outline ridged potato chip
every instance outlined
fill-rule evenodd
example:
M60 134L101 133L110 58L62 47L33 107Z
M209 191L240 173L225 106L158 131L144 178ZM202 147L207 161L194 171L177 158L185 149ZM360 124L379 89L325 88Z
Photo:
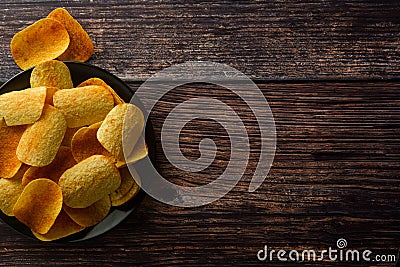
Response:
M30 77L30 81L31 87L38 87L42 86L51 87L56 87L60 89L68 89L73 88L73 84L70 73L69 69L63 62L56 60L51 60L39 64L35 66L32 72Z
M82 27L68 12L68 11L62 8L57 8L51 12L47 17L58 21L64 26L68 33L70 38L70 42L68 47L66 51L58 57L61 60L68 60L72 61L85 62L90 58L94 51L94 47L92 41L87 33Z
M120 161L124 161L124 156L122 142L123 129L131 147L125 147L128 151L132 152L133 149L140 137L144 127L144 117L142 111L137 106L130 104L119 104L110 111L104 120L97 132L97 138L104 148L106 148L114 157ZM124 120L128 123L129 127L124 129Z
M68 206L74 208L86 208L102 198L116 190L120 186L121 178L118 170L112 160L102 155L96 155L86 159L64 172L60 178L59 182L64 198L64 203Z
M45 104L47 88L45 87L37 87L35 88L31 88L20 91L14 91L0 95L0 117L3 117L5 121L8 126L14 126L21 125L32 124L37 121L40 117Z
M62 192L59 186L51 180L43 178L39 178L29 183L23 190L20 196L14 206L13 211L16 218L34 231L41 234L45 234L50 230L62 208L63 199Z
M14 35L11 42L11 52L15 62L21 69L25 70L46 61L54 59L58 57L66 51L70 43L70 38L66 29L59 21L48 18L43 18Z
M96 135L97 131L101 124L101 121L88 127L83 127L77 131L73 138L71 142L71 150L74 157L77 162L79 162L94 155L104 155L108 157L113 160L114 160L113 156L101 145L97 139Z
M93 204L85 208L72 208L64 205L63 209L70 217L73 221L80 225L84 227L89 227L97 224L103 220L108 214L111 207L111 203L110 198L108 195L97 201Z
M54 95L53 100L54 106L64 114L68 127L73 128L90 125L103 120L109 112L114 107L114 100L110 92L105 88L101 86L87 86L85 87L62 90L57 91Z
M40 234L32 230L33 235L37 238L42 241L52 241L60 239L79 232L86 228L84 227L83 227L74 222L66 213L62 210L56 219L53 225L50 229L46 234Z
M17 148L16 153L19 160L29 165L39 167L49 165L54 160L62 141L67 127L66 122L61 112L49 105L46 105L40 119L32 125L28 126L22 136Z
M102 79L98 78L91 78L87 80L78 85L78 87L82 87L91 85L95 85L102 86L108 89L112 95L114 99L114 105L125 103L125 101L115 92L113 88L112 88L105 82Z
M0 178L0 210L8 216L14 216L13 212L13 208L23 190L23 187L21 183L23 175L29 166L23 165L12 179L8 179Z
M121 184L118 188L118 189L111 193L110 196L112 206L119 206L125 203L138 193L140 189L139 186L136 182L132 175L132 174L136 177L135 178L140 180L139 174L133 168L133 171L131 175L129 168L125 167L126 168L119 169L121 178ZM132 197L127 197L128 195Z
M4 126L0 128L0 178L11 178L17 173L21 166L22 162L17 158L16 151L21 138L26 128L25 126L14 126L12 127Z
M58 183L59 179L64 172L68 169L73 167L77 163L72 155L70 147L61 146L55 158L49 165L42 167L30 167L25 173L22 180L22 185L25 186L30 182L36 179L45 177L57 183Z

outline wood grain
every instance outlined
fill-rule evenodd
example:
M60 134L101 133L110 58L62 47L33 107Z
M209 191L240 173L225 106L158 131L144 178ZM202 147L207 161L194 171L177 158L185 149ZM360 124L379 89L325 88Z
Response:
M45 16L53 9L61 6L65 7L77 18L92 37L96 48L94 56L89 62L109 70L124 80L144 80L163 68L190 60L205 60L226 63L257 80L328 79L376 79L397 78L400 73L400 42L398 36L400 28L400 2L396 0L357 0L299 1L295 0L279 1L189 1L181 0L155 1L56 1L14 1L1 2L2 15L0 19L1 36L0 43L0 72L4 80L10 78L19 71L12 59L9 48L9 44L13 35L31 23Z
M226 89L210 85L193 84L179 87L164 96L151 115L156 135L160 135L164 118L178 104L193 97L212 97L223 101L235 109L248 127L252 142L251 158L245 175L233 190L220 200L209 205L197 208L179 208L166 205L146 197L140 208L125 221L108 233L92 240L74 244L47 244L27 239L0 223L0 266L6 266L45 263L51 265L72 265L79 264L89 266L100 264L105 266L126 265L153 266L162 265L185 266L245 266L260 265L255 254L265 245L277 249L326 249L330 246L335 248L337 239L346 238L350 249L368 249L377 254L396 254L400 244L400 213L399 208L400 134L400 84L384 82L330 83L266 83L258 84L269 103L275 118L277 129L277 151L271 172L262 186L255 193L248 193L248 186L259 152L260 138L256 122L248 107L235 95ZM158 142L157 158L160 172L166 178L179 184L197 185L218 177L230 158L228 136L222 127L213 121L193 120L181 132L181 147L184 154L190 158L198 157L198 141L205 137L212 137L219 149L215 160L211 166L199 174L180 171L168 163ZM333 263L325 262L325 266L346 266L345 263ZM275 261L271 266L289 266ZM130 82L131 88L136 89L140 84ZM363 263L350 266L367 266Z

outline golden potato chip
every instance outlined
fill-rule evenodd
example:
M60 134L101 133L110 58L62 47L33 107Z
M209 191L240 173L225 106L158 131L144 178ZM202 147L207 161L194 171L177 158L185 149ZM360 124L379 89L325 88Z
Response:
M34 88L31 88L20 91L14 91L1 95L0 96L0 117L3 117L7 125L10 126L32 124L37 121L40 117L42 113L43 108L45 104L46 96L46 87L38 87Z
M73 138L71 142L71 147L72 153L76 161L79 162L94 155L104 155L115 161L113 157L110 152L109 152L101 145L97 139L96 135L97 131L101 124L101 121L88 127L84 127L77 131Z
M54 160L64 136L67 125L62 113L55 108L49 105L45 105L43 113L40 119L32 125L27 127L27 128L23 134L17 148L16 153L19 160L29 165L39 167L49 165Z
M74 208L86 208L117 189L120 185L121 179L119 172L112 160L102 155L96 155L86 159L64 172L59 180L59 184L62 190L64 198L64 203L68 206Z
M127 121L129 128L124 128L124 133L131 147L125 146L126 151L132 151L137 142L140 137L144 127L144 117L142 111L137 106L130 104L119 104L112 109L106 117L97 132L97 138L104 148L105 148L120 161L124 161L124 158L122 142L123 127L124 121Z
M132 199L139 193L140 189L139 185L136 183L134 183L134 184L131 188L128 193L119 198L113 198L112 201L112 206L120 206L126 203Z
M92 41L87 33L82 27L68 12L68 11L62 8L57 8L51 12L47 17L59 21L66 29L70 37L70 41L69 45L67 49L63 54L58 57L61 60L68 60L72 61L85 62L90 58L94 51L94 47Z
M114 99L107 89L101 86L88 86L84 87L57 91L54 95L53 100L54 106L64 114L68 127L73 128L90 125L103 120L114 105Z
M21 161L17 158L16 151L21 138L26 128L25 126L14 126L12 127L4 126L0 128L0 178L11 178L17 173L21 166Z
M112 95L114 99L114 105L125 103L119 95L115 92L113 88L112 88L105 82L102 79L98 78L91 78L87 80L78 85L78 87L83 87L91 85L95 85L102 86L108 89Z
M66 132L64 136L64 138L61 144L61 146L64 146L71 147L71 144L73 137L78 130L82 128L79 127L77 128L67 128Z
M56 87L60 89L68 89L73 88L73 84L70 73L69 69L63 62L56 60L51 60L39 64L35 66L32 72L30 77L30 81L31 87L37 87L41 86L52 87Z
M46 98L45 103L51 105L53 105L53 97L55 93L55 92L59 90L59 88L55 87L46 87Z
M136 193L138 192L140 188L134 179L132 175L133 174L135 178L140 179L139 175L134 168L132 173L131 175L130 170L126 167L123 168L119 169L121 178L121 184L118 188L118 189L111 193L110 196L112 204L112 206L118 206L124 204L127 200L125 202L121 201L125 195L126 195L131 191L132 187L135 187Z
M84 227L89 227L94 225L102 221L108 214L111 208L111 204L110 197L107 195L93 204L85 208L72 208L64 205L63 209L70 217L73 221L80 225Z
M62 192L59 186L51 180L43 178L39 178L29 183L23 190L20 196L14 206L13 211L16 218L37 233L44 234L50 230L62 208L63 199Z
M29 166L23 165L12 179L8 179L0 178L0 210L8 216L14 216L13 212L13 208L23 190L23 187L21 183L22 178L25 172Z
M81 231L86 228L81 226L76 223L62 210L55 221L53 225L50 229L46 234L40 234L32 230L32 232L39 240L44 241L53 241L77 233Z
M76 162L73 156L72 157L71 149L68 147L61 146L55 158L49 165L42 167L30 167L25 173L22 180L22 185L25 186L30 182L36 179L45 177L57 183L58 183L59 179L64 172L68 169L76 165Z
M70 41L69 35L66 29L59 21L53 19L43 18L14 35L11 42L11 52L15 62L21 69L25 70L46 61L54 59L60 56L68 48Z
M115 165L119 168L123 167L127 165L127 163L134 163L144 158L148 155L148 148L146 144L145 139L143 136L140 136L133 150L130 155L129 155L125 161L118 161Z

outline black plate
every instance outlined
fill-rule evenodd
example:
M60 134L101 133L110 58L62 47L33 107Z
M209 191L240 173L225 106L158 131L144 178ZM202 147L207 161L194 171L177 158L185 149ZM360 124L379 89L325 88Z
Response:
M122 206L112 208L109 214L103 221L96 225L73 235L58 240L56 241L73 242L86 240L100 235L112 229L122 221L138 207L145 196L144 190L141 190L136 197ZM82 63L74 62L63 62L69 67L74 86L78 85L82 82L90 78L95 77L102 79L115 90L118 95L126 102L129 103L133 95L132 91L124 82L114 75L98 67ZM135 163L135 168L142 177L148 167L149 162L155 163L155 140L153 128L149 119L146 124L145 137L148 149L150 161L144 160ZM12 91L25 89L30 87L30 76L33 69L29 69L18 74L4 84L0 88L0 95ZM23 234L36 239L29 228L20 222L14 217L10 217L0 212L0 218L7 224L19 232ZM144 106L135 97L134 102L140 109L144 111Z

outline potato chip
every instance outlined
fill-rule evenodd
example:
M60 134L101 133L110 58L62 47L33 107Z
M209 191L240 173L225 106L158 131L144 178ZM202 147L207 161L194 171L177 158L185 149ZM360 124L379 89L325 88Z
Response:
M56 60L51 60L39 64L35 66L32 72L30 77L30 81L31 87L38 87L42 86L51 87L56 87L60 89L68 89L73 88L73 84L70 73L69 69L63 62Z
M118 161L115 165L119 168L121 168L127 165L127 163L134 163L144 158L148 155L148 148L146 144L145 139L143 136L140 136L133 150L130 155L129 155L125 161Z
M68 12L68 11L62 8L57 8L51 12L47 17L58 21L64 26L68 33L70 37L70 42L68 47L66 51L61 55L57 57L61 60L68 60L72 61L85 62L90 58L94 51L94 47L92 41L87 33L82 27Z
M76 165L76 162L73 156L72 157L71 149L68 147L61 146L54 160L49 165L42 167L30 167L25 173L22 180L22 185L25 186L30 182L36 179L45 177L57 183L58 183L59 179L64 172L68 169Z
M17 158L16 151L21 138L26 128L25 126L14 126L12 127L4 126L0 128L0 178L11 178L17 173L21 166L21 161Z
M4 118L0 117L0 127L4 127L7 126L5 122Z
M72 208L64 205L63 209L70 217L73 221L80 225L84 227L89 227L97 224L103 220L108 214L111 208L111 204L110 197L107 195L93 204L85 208Z
M71 144L73 137L78 130L82 128L79 127L77 128L67 128L66 132L64 136L64 138L61 144L61 146L64 146L71 147Z
M124 195L120 198L116 198L112 199L112 206L120 206L126 203L132 199L139 193L140 189L140 187L135 183L131 188L128 193Z
M27 128L23 134L17 148L16 153L19 160L29 165L39 167L49 165L54 160L64 136L66 129L66 122L61 112L49 105L45 105L43 113L40 119L32 125L27 127Z
M86 228L84 227L83 227L74 222L66 213L62 210L55 221L53 225L50 229L46 234L40 234L34 231L32 231L35 237L42 241L52 241L60 239L79 232Z
M23 165L12 179L8 179L0 178L0 210L8 216L14 216L13 212L13 208L23 190L23 187L21 183L22 178L25 172L29 166Z
M113 107L114 103L114 99L107 89L101 86L88 86L84 87L64 90L60 90L55 93L53 98L54 106L64 114L67 124L69 128L74 128L93 124L97 122L102 121Z
M14 206L13 211L16 218L37 233L44 234L50 230L62 208L63 197L62 192L59 186L51 180L43 178L40 178L29 183L23 190L20 196Z
M119 169L121 178L121 184L118 188L118 189L111 193L110 196L112 204L112 206L118 206L124 204L127 200L125 202L121 201L120 200L131 191L132 187L135 187L137 192L138 192L140 188L134 179L132 175L133 174L135 178L140 179L139 175L136 171L136 170L132 169L132 174L131 175L130 170L127 167Z
M59 88L55 87L46 87L46 98L45 103L51 105L53 105L53 97L55 93L55 92L59 90Z
M70 42L70 37L65 27L61 23L54 19L44 18L31 25L14 35L11 42L11 52L15 62L21 69L25 70L46 61L54 59L58 57L66 51Z
M130 104L119 104L112 109L106 117L97 132L97 138L102 145L116 158L120 161L124 161L124 158L122 142L122 137L123 129L130 146L132 147L125 146L126 151L132 152L135 145L140 137L144 127L144 117L142 111L137 106ZM124 121L128 122L129 128L123 128Z
M72 153L76 161L79 162L94 155L104 155L115 161L113 157L110 152L109 152L101 145L97 139L96 135L97 131L101 124L101 122L92 125L88 127L84 127L77 131L73 138L71 142L71 147Z
M31 88L20 91L14 91L4 94L0 96L0 117L4 118L7 125L12 126L31 124L37 121L40 117L42 113L43 108L45 104L46 96L46 87L38 87L34 88Z
M59 180L59 184L62 190L64 198L64 203L68 206L74 208L86 208L117 189L120 185L121 179L119 172L112 160L102 155L96 155L86 159L64 172Z
M91 78L87 80L78 85L78 87L82 87L91 85L95 85L102 86L108 89L112 95L114 99L114 105L125 103L119 95L115 92L113 88L112 88L105 82L102 79L98 78Z

